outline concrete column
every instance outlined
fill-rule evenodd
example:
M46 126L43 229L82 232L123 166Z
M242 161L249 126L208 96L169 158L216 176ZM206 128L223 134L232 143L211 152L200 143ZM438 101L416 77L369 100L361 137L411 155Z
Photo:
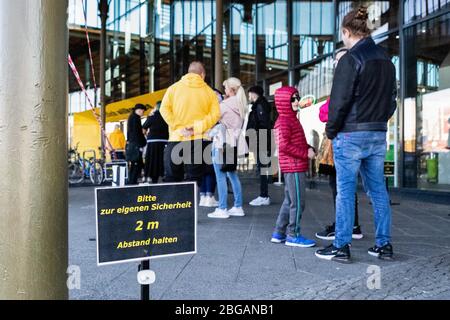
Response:
M216 0L216 24L215 47L215 87L220 90L223 85L223 0Z
M68 262L68 213L67 152L67 118L68 66L67 62L68 44L67 13L68 0L0 0L0 86L0 152L2 156L0 171L0 299L66 299L68 295L66 273Z

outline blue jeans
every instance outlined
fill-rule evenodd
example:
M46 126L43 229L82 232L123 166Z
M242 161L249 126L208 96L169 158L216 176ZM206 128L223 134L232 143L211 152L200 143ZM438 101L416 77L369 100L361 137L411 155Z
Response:
M391 213L390 202L384 179L384 164L386 153L386 132L352 132L350 133L339 133L337 137L333 140L333 147L337 179L336 222L336 235L334 246L340 248L351 243L355 214L355 192L357 187L358 175L359 171L367 194L372 202L374 213L374 219L376 230L376 245L381 247L391 242Z
M235 202L233 207L240 208L243 206L242 189L240 181L237 172L230 172L226 173L221 171L222 165L220 159L220 154L218 149L213 148L212 155L212 160L216 176L217 183L217 187L219 199L219 209L225 210L228 208L227 205L228 192L227 177L230 179L233 191Z

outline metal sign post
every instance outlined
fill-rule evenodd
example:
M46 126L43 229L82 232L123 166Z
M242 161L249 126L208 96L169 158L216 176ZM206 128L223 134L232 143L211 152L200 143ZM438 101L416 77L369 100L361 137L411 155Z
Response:
M141 300L144 301L150 301L150 285L154 283L155 281L155 274L154 272L150 270L150 261L148 260L146 261L142 261L140 265L139 264L138 275L138 281L141 286Z

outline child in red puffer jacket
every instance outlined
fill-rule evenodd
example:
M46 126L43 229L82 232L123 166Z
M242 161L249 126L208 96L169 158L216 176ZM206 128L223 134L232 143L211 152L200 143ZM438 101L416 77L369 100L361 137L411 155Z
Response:
M309 160L315 157L314 149L308 145L303 128L297 117L297 113L300 107L300 96L298 90L292 87L282 87L275 92L275 102L279 116L276 122L275 127L276 134L279 152L279 161L282 173L284 174L285 186L285 198L280 210L271 242L276 243L284 243L288 246L301 247L311 247L315 246L315 241L304 238L301 234L300 223L305 204L306 182L306 173L309 168Z

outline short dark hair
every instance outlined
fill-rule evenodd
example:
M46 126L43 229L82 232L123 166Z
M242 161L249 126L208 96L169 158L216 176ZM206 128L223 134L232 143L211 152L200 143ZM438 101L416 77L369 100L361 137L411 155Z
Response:
M264 89L260 86L255 86L251 87L248 91L249 93L251 92L256 94L261 97L264 96Z
M138 110L142 110L146 111L147 110L147 106L146 106L142 104L136 104L134 108L133 109L134 111Z

